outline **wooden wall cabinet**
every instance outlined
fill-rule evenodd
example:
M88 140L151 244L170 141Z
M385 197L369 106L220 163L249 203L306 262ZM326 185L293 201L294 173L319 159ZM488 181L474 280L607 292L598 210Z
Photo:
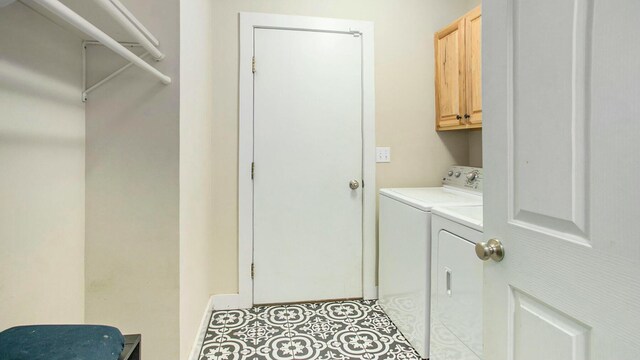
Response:
M451 130L477 129L482 127L481 49L481 7L479 6L434 35L435 50L436 127L436 131Z

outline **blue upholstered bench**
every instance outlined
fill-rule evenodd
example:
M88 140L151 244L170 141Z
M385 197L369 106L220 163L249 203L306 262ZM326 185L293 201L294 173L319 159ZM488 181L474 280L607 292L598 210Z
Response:
M123 336L119 330L113 327L92 325L36 325L13 327L0 333L0 360L140 360L140 335L131 335Z

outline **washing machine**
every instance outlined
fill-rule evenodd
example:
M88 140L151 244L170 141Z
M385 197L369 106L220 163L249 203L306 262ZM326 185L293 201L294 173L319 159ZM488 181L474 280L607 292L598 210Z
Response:
M469 207L433 207L432 212L431 292L430 360L481 360L483 348L482 320L483 263L475 254L475 244L482 241L483 233L483 206L471 206Z
M447 170L442 179L442 186L421 188L392 188L380 190L379 235L379 304L407 339L423 358L428 358L430 333L429 320L430 313L431 251L432 239L431 222L431 209L437 206L470 206L482 204L482 168L454 166Z

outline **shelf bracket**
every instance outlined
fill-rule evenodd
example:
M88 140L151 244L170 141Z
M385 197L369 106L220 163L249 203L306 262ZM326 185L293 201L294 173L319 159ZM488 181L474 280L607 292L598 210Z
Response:
M90 38L94 39L135 65L159 79L163 84L167 85L171 83L171 78L160 71L127 49L120 43L79 15L58 0L32 0L82 32ZM112 3L107 0L95 0L108 11L115 21L125 26L125 28L134 38L138 39L140 44L157 60L161 60L164 56L154 45L127 17ZM86 62L86 57L82 57Z
M107 76L103 79L88 87L87 80L87 63L86 56L87 46L92 45L103 45L98 42L94 41L82 41L82 78L83 86L82 101L86 102L88 98L88 94L117 76L130 67L134 65L134 63L130 62L115 71L111 74ZM142 47L141 45L136 43L132 43L122 42L121 45L132 48L137 47ZM142 59L151 55L147 52L141 54L140 57Z

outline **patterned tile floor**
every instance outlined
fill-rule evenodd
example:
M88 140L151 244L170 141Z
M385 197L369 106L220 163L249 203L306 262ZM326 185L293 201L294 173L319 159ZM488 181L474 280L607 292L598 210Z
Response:
M267 306L260 306L245 310L218 311L213 313L206 333L199 360L270 359L339 359L421 359L418 355L375 301L343 301L336 302Z

